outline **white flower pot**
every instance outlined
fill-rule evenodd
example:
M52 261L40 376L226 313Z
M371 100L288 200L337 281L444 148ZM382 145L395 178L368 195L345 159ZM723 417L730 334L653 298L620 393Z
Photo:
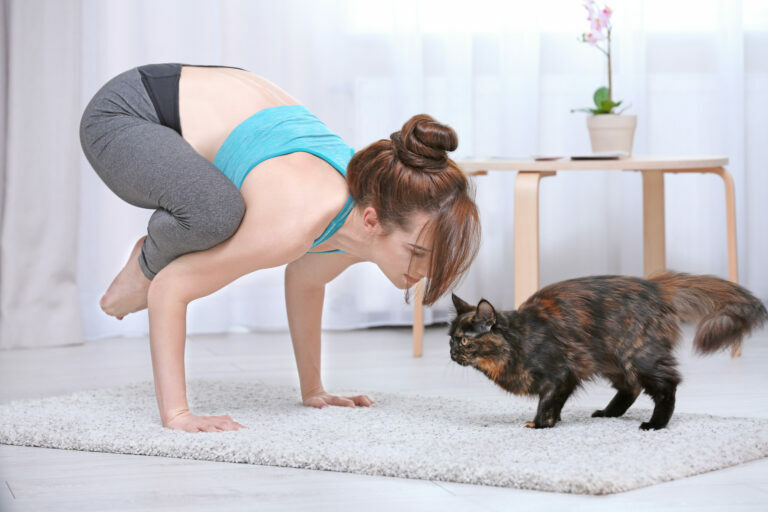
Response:
M592 152L613 151L625 151L631 156L635 130L637 122L637 115L600 114L596 115L587 116L587 126L589 130Z

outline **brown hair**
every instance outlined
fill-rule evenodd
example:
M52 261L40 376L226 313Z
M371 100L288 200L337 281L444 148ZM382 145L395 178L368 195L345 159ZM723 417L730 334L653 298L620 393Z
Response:
M449 126L438 122L428 115L420 114L409 119L400 130L391 134L390 138L376 141L354 155L347 168L347 181L352 196L357 205L364 207L373 206L383 226L409 230L412 213L423 212L431 217L418 237L431 232L434 238L429 267L429 276L424 293L424 304L432 304L460 279L477 254L480 238L480 226L477 208L470 195L470 182L464 172L447 156L447 152L455 150L458 144L456 132Z

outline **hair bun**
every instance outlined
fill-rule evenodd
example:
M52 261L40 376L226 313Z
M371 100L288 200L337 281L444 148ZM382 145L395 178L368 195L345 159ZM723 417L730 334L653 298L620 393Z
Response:
M426 114L420 114L414 116L405 123L400 131L394 133L390 136L398 159L407 166L426 170L441 169L447 167L447 152L456 150L458 144L458 138L456 133L450 126L437 122L430 116Z

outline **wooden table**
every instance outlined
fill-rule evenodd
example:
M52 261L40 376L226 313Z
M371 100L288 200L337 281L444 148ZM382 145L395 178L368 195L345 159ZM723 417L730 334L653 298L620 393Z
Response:
M467 174L480 174L484 171L517 171L514 194L514 307L516 308L539 288L539 183L542 178L552 176L561 171L642 171L643 197L644 276L666 268L665 233L664 173L715 173L724 180L729 280L738 282L734 184L731 176L724 167L728 162L727 157L671 156L637 156L616 160L575 160L565 159L549 161L490 159L464 160L456 162ZM423 320L422 310L423 282L416 284L414 296L414 356L420 356L422 352ZM733 354L738 355L740 350L735 346Z

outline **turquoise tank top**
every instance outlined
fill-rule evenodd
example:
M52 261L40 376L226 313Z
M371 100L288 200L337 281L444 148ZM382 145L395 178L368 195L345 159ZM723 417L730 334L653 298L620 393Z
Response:
M256 165L267 159L295 152L307 152L325 160L346 178L346 168L354 153L354 149L348 145L305 107L301 105L287 105L263 109L241 123L230 133L215 156L213 164L220 170L240 189L245 178ZM350 195L344 206L319 237L312 243L314 247L329 239L343 224L355 204ZM345 252L339 250L321 252Z

